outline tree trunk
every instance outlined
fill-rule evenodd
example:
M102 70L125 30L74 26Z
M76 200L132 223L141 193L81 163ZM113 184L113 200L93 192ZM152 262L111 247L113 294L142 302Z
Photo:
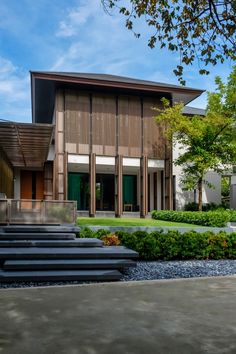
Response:
M200 178L198 182L198 210L201 211L202 211L202 193L203 185L202 178Z

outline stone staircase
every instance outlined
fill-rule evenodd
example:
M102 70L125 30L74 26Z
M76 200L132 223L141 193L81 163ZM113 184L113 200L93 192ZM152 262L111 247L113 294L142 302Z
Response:
M76 232L79 232L79 228L72 226L45 226L41 225L19 226L17 225L0 227L0 282L57 281L106 281L119 280L122 275L122 269L136 265L135 259L139 256L136 252L121 246L104 246L102 241L94 238L76 238Z

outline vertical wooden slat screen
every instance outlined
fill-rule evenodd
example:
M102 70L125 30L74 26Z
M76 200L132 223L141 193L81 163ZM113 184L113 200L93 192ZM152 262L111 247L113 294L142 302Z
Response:
M155 158L164 160L165 156L165 148L164 150L165 143L165 139L163 135L163 130L159 124L158 126L153 117L159 113L152 109L156 107L160 108L160 101L154 99L148 98L144 98L143 102L144 128L144 154L151 158Z
M129 156L129 143L128 139L129 135L128 136L129 122L129 102L128 97L119 97L118 103L119 123L119 130L118 149L118 153L124 156Z
M56 96L56 116L55 139L55 152L54 175L54 182L55 186L54 193L54 198L60 200L64 200L65 198L64 182L65 178L64 153L65 155L65 123L64 119L65 117L64 112L65 108L64 91L62 90L58 90Z
M119 97L118 103L119 123L119 146L118 148L119 154L129 157L141 157L141 103L139 98L122 96L123 97Z
M139 157L141 154L141 103L139 98L135 98L130 99L129 102L129 152L129 156L132 157Z
M89 154L89 110L90 112L89 103L89 94L73 91L68 89L65 93L65 147L67 152L70 153Z
M115 156L116 136L116 100L115 96L112 96L93 94L92 101L92 138L93 152L98 155Z

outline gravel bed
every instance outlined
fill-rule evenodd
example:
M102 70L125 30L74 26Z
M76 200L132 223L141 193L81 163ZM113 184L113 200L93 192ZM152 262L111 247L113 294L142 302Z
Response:
M142 262L137 262L137 267L126 269L121 281L130 281L132 280L137 281L144 280L167 279L183 278L200 277L223 276L236 274L236 260L212 260L208 261L204 260L195 260L191 261L164 261Z
M122 282L131 281L166 279L186 278L197 277L225 276L228 275L236 275L236 260L213 260L209 261L203 260L194 260L192 261L157 261L147 262L141 261L137 262L137 267L126 269L123 273L121 280ZM69 285L84 284L99 283L92 281L85 282L77 281L69 281L65 282L62 281L58 282L34 282L4 283L0 283L0 288L6 289L7 288L19 288L34 287L57 286Z

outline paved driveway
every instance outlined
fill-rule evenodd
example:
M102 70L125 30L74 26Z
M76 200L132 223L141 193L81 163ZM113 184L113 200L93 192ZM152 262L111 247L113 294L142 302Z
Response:
M86 285L62 287L19 289L0 290L0 353L23 354L56 354L60 353L71 354L153 354L196 354L206 353L223 354L236 354L236 276L225 277L171 280Z

